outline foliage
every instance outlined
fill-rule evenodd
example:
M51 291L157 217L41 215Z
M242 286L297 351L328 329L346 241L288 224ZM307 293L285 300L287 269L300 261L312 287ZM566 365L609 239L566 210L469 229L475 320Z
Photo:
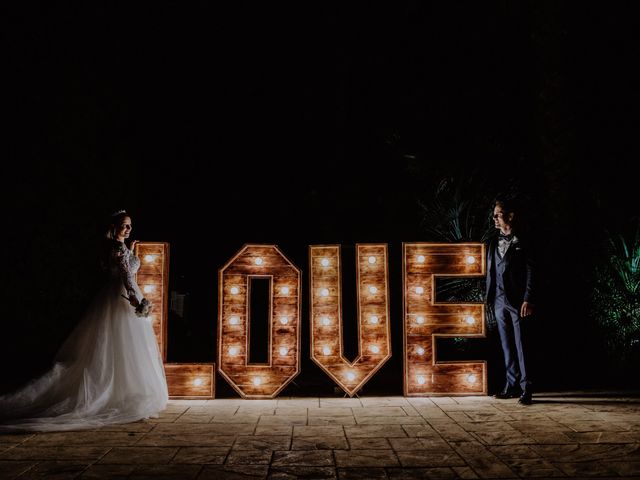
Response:
M427 241L454 243L461 242L485 242L493 230L491 219L493 204L493 198L487 194L484 184L472 176L462 178L446 177L441 179L432 197L427 199L419 199L418 202L423 211L422 226ZM438 280L436 287L436 296L439 301L480 302L484 301L484 278L448 278ZM495 328L495 320L490 309L487 309L487 324L490 330ZM465 339L457 339L458 345L466 344Z
M490 214L492 206L491 200L482 189L482 184L476 181L473 176L467 178L457 179L450 177L444 177L439 183L432 198L427 200L419 199L418 202L423 211L422 226L430 241L458 242L475 241L485 241L491 232Z
M640 358L640 225L636 221L635 232L627 237L621 234L608 236L605 247L605 255L602 263L596 268L591 303L591 313L602 332L606 348L611 360L621 366L628 365L631 360Z

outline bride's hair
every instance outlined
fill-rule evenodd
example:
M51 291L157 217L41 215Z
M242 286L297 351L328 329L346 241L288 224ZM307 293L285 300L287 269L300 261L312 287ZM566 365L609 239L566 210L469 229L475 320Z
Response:
M109 218L109 224L107 230L105 234L106 238L112 240L116 239L117 234L117 230L120 226L123 219L131 216L124 210L120 210L113 213Z

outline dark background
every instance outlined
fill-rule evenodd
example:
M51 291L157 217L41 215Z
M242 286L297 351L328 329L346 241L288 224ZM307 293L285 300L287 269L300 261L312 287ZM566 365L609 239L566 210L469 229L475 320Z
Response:
M539 239L542 302L538 321L539 389L561 389L626 386L631 380L607 372L597 330L588 316L589 278L599 258L605 232L625 232L637 215L638 109L640 102L638 10L633 2L438 2L394 1L378 7L343 2L299 5L258 4L231 7L208 2L99 2L54 4L27 2L3 8L4 215L1 383L6 390L44 370L99 286L97 246L109 214L123 207L133 215L133 239L171 242L171 290L188 296L188 316L181 321L172 315L169 361L214 361L217 306L217 270L246 243L275 243L303 272L303 372L285 394L332 394L332 382L308 358L308 244L341 243L345 268L353 268L354 243L385 242L389 244L394 356L362 392L401 394L401 242L427 240L419 200L431 197L442 177L471 178L489 197L514 186L527 198L532 226ZM488 359L492 389L502 381L501 360L494 330L459 354ZM353 320L355 313L353 275L345 271L345 315ZM355 354L354 326L347 326L348 354ZM222 380L218 382L219 395L234 395Z

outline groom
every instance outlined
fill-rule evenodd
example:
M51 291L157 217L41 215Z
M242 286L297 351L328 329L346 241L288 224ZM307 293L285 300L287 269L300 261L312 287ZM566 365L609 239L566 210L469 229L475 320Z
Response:
M528 405L532 404L532 386L530 374L531 354L528 343L535 299L534 286L534 269L531 248L518 228L518 213L510 200L499 199L494 204L493 217L495 227L499 232L488 244L487 257L486 298L488 304L493 304L506 368L506 383L502 391L493 396L498 399L503 399L519 397L519 404Z

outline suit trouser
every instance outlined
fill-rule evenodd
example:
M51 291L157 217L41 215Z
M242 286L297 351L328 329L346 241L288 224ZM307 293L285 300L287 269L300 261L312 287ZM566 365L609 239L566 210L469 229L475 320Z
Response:
M504 295L498 295L495 300L494 307L505 363L507 384L506 387L512 389L518 386L524 391L531 391L530 364L530 352L527 346L529 319L526 320L521 317L518 310L509 304Z

